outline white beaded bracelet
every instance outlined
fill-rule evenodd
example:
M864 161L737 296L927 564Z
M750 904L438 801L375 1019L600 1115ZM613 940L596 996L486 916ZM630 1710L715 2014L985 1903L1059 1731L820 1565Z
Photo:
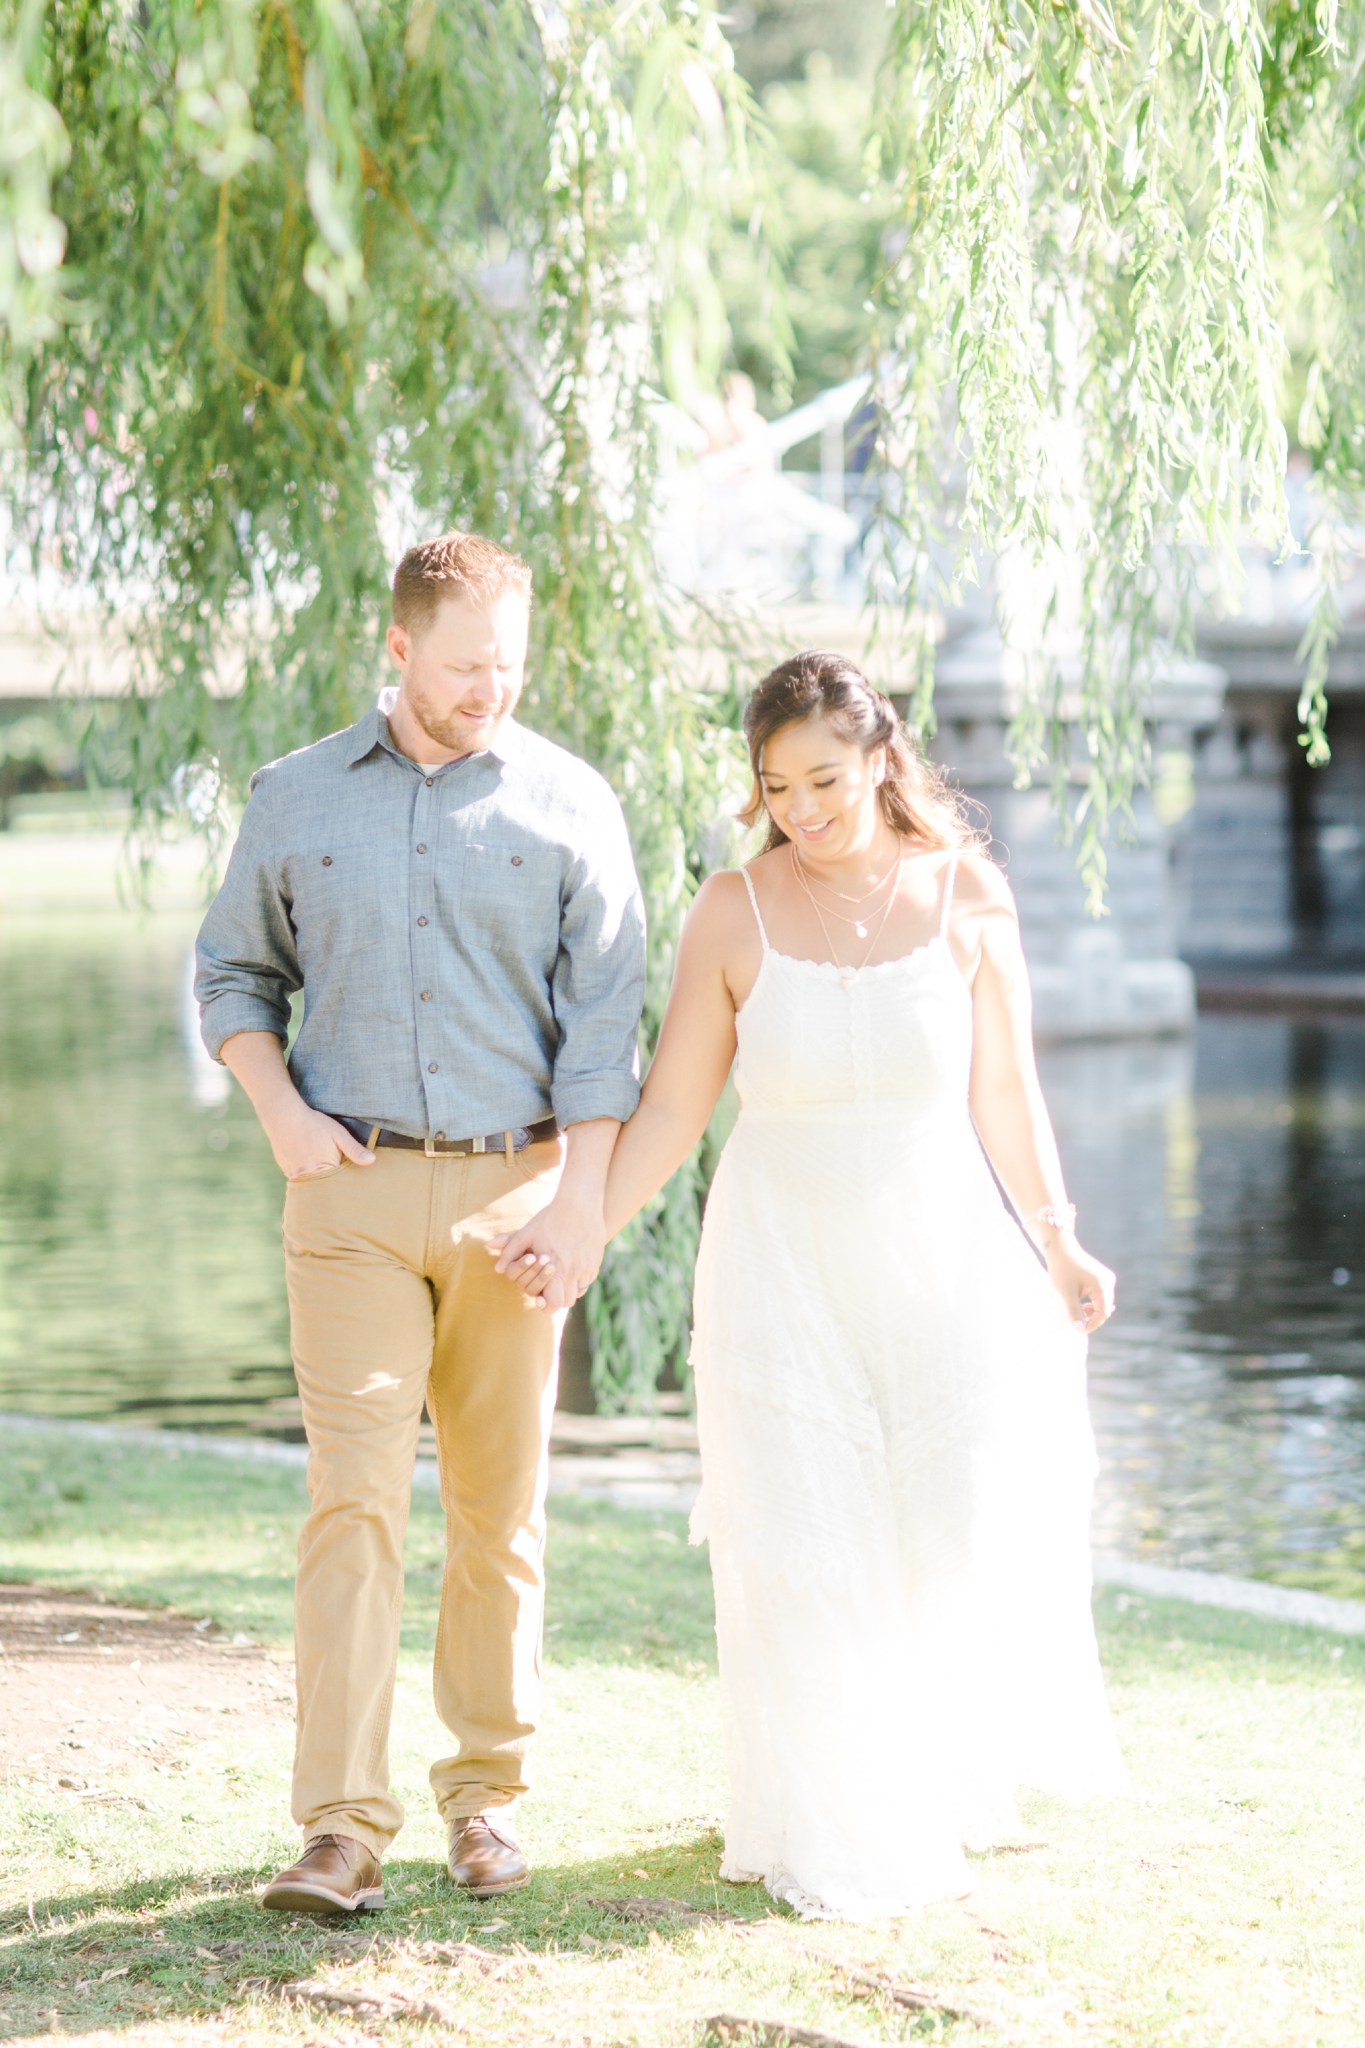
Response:
M1035 1225L1047 1225L1059 1231L1074 1230L1077 1212L1074 1204L1065 1204L1060 1207L1050 1203L1044 1205L1026 1219L1026 1227L1030 1228Z

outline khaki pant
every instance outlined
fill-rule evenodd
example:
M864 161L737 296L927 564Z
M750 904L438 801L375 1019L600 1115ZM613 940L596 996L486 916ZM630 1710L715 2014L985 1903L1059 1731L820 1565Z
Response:
M508 1803L526 1791L526 1761L538 1714L548 1442L563 1317L532 1309L484 1248L489 1238L519 1226L547 1204L558 1184L562 1141L551 1140L517 1153L431 1159L419 1152L383 1147L369 1168L345 1164L287 1186L283 1229L293 1352L308 1443L311 1510L300 1537L296 1588L297 1736L292 1812L306 1835L339 1832L381 1852L400 1827L404 1812L388 1787L388 1734L403 1594L403 1544L423 1399L435 1427L448 1544L434 1657L434 1703L456 1746L430 1773L437 1804L447 1821Z

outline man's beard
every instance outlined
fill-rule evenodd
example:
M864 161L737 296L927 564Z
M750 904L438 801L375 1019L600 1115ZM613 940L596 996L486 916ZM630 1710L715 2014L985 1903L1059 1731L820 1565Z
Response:
M472 731L467 729L454 717L442 718L433 709L428 699L417 693L409 701L412 715L425 734L440 747L455 753L483 750L496 735L504 718L511 709L509 704L487 725Z

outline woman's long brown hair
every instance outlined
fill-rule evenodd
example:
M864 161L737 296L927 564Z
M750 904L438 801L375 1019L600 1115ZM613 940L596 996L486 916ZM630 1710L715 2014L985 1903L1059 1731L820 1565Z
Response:
M865 757L879 747L885 748L886 774L877 791L883 814L892 828L924 849L960 847L982 843L986 835L969 824L967 799L949 783L944 771L917 752L889 699L873 687L848 657L830 649L807 649L779 664L759 684L745 706L743 725L753 776L753 790L739 820L753 827L766 812L760 775L763 751L775 733L788 725L823 716L841 740L858 746ZM770 816L764 852L787 843L787 838Z

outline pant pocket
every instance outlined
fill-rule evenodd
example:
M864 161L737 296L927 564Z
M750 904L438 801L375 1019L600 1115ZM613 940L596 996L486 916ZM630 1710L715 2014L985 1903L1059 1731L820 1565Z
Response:
M527 1146L513 1154L513 1166L524 1181L531 1181L560 1168L563 1163L565 1147L563 1137L555 1136Z

